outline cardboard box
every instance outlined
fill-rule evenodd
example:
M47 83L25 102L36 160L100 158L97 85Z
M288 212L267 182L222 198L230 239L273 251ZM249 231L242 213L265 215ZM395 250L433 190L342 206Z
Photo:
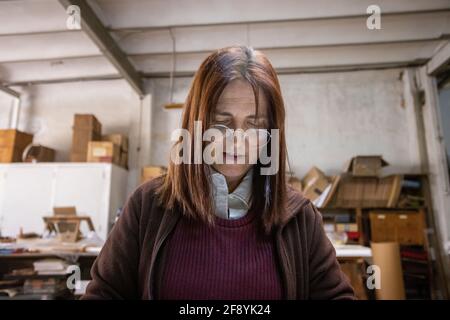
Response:
M288 184L293 187L296 191L301 192L302 192L302 184L301 180L295 177L289 177L288 180Z
M32 143L33 135L13 129L8 129L4 130L0 130L0 163L22 162L22 156L23 152L28 145Z
M108 135L103 135L102 137L102 141L107 141L111 142L115 144L119 147L120 151L120 152L119 159L120 157L119 164L120 166L126 169L128 169L128 139L125 135L119 134L110 134Z
M99 141L90 141L88 144L87 162L103 162L112 163L120 165L120 151L119 146L111 142Z
M423 211L388 211L378 210L369 212L371 231L371 238L373 242L397 242L404 245L424 245L425 220Z
M329 177L330 183L330 184L316 201L315 204L318 207L329 207L335 197L338 188L340 184L341 176L339 175L337 176L333 176Z
M90 130L83 130L79 129L73 131L72 145L71 154L71 162L86 162L87 160L88 143L91 141L101 141L101 133Z
M344 171L350 173L354 176L365 177L377 177L380 172L382 167L389 165L382 157L383 156L375 155L373 156L357 156L352 158L346 165Z
M102 141L109 141L114 143L118 145L120 148L122 152L128 152L128 145L129 145L128 141L128 137L124 135L120 134L110 134L106 135L103 135L102 137Z
M94 115L86 114L76 114L74 117L73 134L72 141L71 156L70 158L72 162L87 162L88 143L91 141L101 141L101 124Z
M141 183L153 179L166 173L167 172L167 168L162 166L148 166L143 168L142 167L141 179Z
M316 167L313 167L304 177L302 180L303 192L304 196L312 201L313 201L320 196L330 183L324 173Z
M44 146L38 145L31 145L25 156L25 162L54 162L55 156L55 150Z
M96 132L101 132L102 127L101 124L95 116L91 114L75 114L74 117L73 129L78 130L78 129L85 130L87 129L92 130Z

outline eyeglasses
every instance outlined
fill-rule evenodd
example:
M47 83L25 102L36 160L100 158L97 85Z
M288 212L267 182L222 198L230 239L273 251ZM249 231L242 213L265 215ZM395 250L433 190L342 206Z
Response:
M268 144L271 138L271 135L268 129L250 128L245 131L241 129L235 130L230 128L225 125L219 124L213 124L209 129L216 129L220 131L224 139L224 140L233 141L235 137L238 139L244 138L244 142L248 143L249 147L257 147L261 148Z

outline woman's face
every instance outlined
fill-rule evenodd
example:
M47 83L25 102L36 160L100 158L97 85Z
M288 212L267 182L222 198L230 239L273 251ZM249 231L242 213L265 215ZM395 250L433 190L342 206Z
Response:
M236 79L231 82L226 86L219 99L213 117L211 126L225 126L231 129L252 132L252 129L268 129L268 101L260 89L258 112L256 116L256 107L254 93L250 84L246 80ZM250 154L259 154L260 145L256 145L245 140L244 142L236 140L232 143L234 148L234 156L228 147L219 148L223 150L223 163L213 163L213 168L225 176L229 178L237 179L244 176L254 163L250 161ZM257 138L262 138L259 134Z

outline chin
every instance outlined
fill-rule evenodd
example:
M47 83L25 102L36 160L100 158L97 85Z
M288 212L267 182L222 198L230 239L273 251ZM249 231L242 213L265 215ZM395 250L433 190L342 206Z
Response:
M252 165L244 164L221 164L217 165L213 165L213 168L222 174L227 177L240 177L244 175L250 169Z

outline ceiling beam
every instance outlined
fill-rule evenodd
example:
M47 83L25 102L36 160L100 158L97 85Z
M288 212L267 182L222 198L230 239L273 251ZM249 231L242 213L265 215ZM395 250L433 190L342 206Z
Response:
M301 74L306 73L322 73L345 72L349 72L367 70L378 70L402 68L415 67L421 66L428 60L424 59L419 59L415 61L411 61L392 63L377 63L363 64L341 65L336 65L320 67L306 67L284 68L275 68L277 75ZM170 78L170 72L148 72L143 74L144 79L164 78ZM195 75L195 71L183 71L181 72L176 72L173 76L177 78L192 77Z
M327 22L336 20L336 21L362 18L366 19L370 16L364 12L363 14L342 15L338 16L316 17L291 18L281 19L274 19L235 21L201 23L185 23L168 25L148 26L124 27L115 28L111 27L107 28L111 32L138 32L175 29L205 27L221 27L239 25L251 25L270 24L296 22L317 21ZM394 12L383 12L381 17L401 17L405 16L423 14L446 13L450 12L450 9L433 9L431 10L410 11Z
M8 94L9 95L14 96L16 98L20 98L20 93L8 87L4 86L0 84L0 91L2 91Z
M98 81L102 81L119 80L123 81L123 77L117 76L112 75L110 76L90 76L86 77L66 78L50 79L46 80L40 79L42 80L19 81L7 83L2 87L11 90L10 87L15 87L35 85L55 84L66 83L79 82Z
M81 16L81 23L82 29L94 42L99 48L107 59L116 67L118 71L132 87L137 93L141 97L145 95L141 76L129 60L125 53L120 48L99 19L92 9L85 0L59 0L60 3L66 8L71 5L75 5L80 8Z
M307 48L323 48L324 50L342 47L353 46L356 48L359 46L375 45L400 44L408 44L419 43L423 44L436 42L437 41L450 39L450 35L442 37L426 39L421 39L390 41L379 41L371 42L349 43L330 44L308 45L276 46L265 46L261 47L257 46L252 46L253 49L261 51L274 50L283 50ZM17 59L19 60L4 61L0 59L0 64L31 63L48 62L63 61L67 61L79 59L85 59L103 57L103 55L86 55L62 56L51 58ZM148 57L166 55L172 55L172 52L168 51L159 51L150 53L128 54L127 56L132 59L142 57ZM210 50L177 51L176 55L187 54L202 54L206 55L211 53L217 49L212 49Z
M324 47L312 47L268 48L262 51L268 56L277 71L286 72L302 72L320 69L325 70L336 70L341 66L347 69L358 68L365 65L377 67L388 64L393 67L400 65L423 65L431 58L436 51L439 41L425 41L423 42L407 42L399 44L392 43L384 44L357 45ZM5 84L41 81L56 79L68 79L104 76L120 76L116 69L104 56L95 56L90 58L72 59L63 59L53 66L52 61L8 63L2 64L2 70L7 77L3 80ZM172 69L172 54L155 55L143 55L129 56L133 63L140 72L143 78L163 76L169 74ZM177 55L177 63L176 76L192 75L210 52L202 51L188 54L182 53Z
M143 26L117 28L111 27L105 27L106 30L110 32L141 32L162 30L190 28L203 27L222 27L238 25L258 25L263 24L292 23L306 21L338 21L350 19L367 18L369 14L355 14L353 15L346 15L322 17L298 18L274 19L264 19L237 21L228 21L204 23L190 23L167 25L149 26L141 25ZM412 11L390 12L383 12L382 14L383 18L387 17L398 18L407 17L411 15L425 15L439 13L449 13L450 9L431 9L427 10ZM0 37L11 36L53 35L56 34L70 32L66 29L61 29L59 30L46 30L23 32L16 32L0 33Z
M427 64L427 73L431 75L435 75L437 74L444 69L446 65L450 64L450 41L449 41L438 50L437 52L431 59Z
M337 21L362 18L367 18L368 14L358 14L356 15L347 15L324 17L298 18L276 19L255 20L222 22L198 23L180 24L153 26L142 26L118 28L110 27L105 27L106 30L110 32L141 32L162 30L204 27L222 27L238 25L238 26L247 25L253 25L268 24L304 22L307 21ZM383 18L399 18L406 17L413 15L426 15L444 13L449 13L450 9L435 9L433 10L407 11L403 12L389 12L383 13ZM59 30L46 30L23 32L16 32L0 33L0 37L15 36L51 35L70 32L70 30L64 29Z
M248 26L244 25L229 27L224 26L216 27L186 29L178 28L173 30L177 45L177 53L190 53L202 51L211 51L232 44L246 43L257 49L325 46L394 43L450 39L450 10L437 13L398 15L383 18L383 30L375 31L368 31L365 27L365 20L358 19L334 20L326 24L315 21L260 25L254 24ZM0 36L0 63L10 63L60 59L86 57L103 54L86 33L80 29L50 34L40 34L13 36ZM132 63L135 55L172 54L173 44L169 31L146 31L142 32L123 32L110 34ZM16 48L13 53L7 49L12 47ZM210 39L206 43L203 39Z
M339 65L323 67L283 68L276 68L277 75L283 75L305 73L319 73L342 72L347 72L367 70L379 70L397 68L401 68L414 67L422 65L427 61L423 59L420 59L416 61L392 63L377 63L354 65ZM48 84L54 84L76 82L98 81L113 80L122 80L120 76L95 76L71 78L64 78L44 80L17 81L6 83L2 88L9 90L13 90L9 87ZM170 72L152 72L152 73L143 73L143 79L166 78L170 78ZM193 77L196 71L187 71L185 72L177 72L172 76L179 78Z

